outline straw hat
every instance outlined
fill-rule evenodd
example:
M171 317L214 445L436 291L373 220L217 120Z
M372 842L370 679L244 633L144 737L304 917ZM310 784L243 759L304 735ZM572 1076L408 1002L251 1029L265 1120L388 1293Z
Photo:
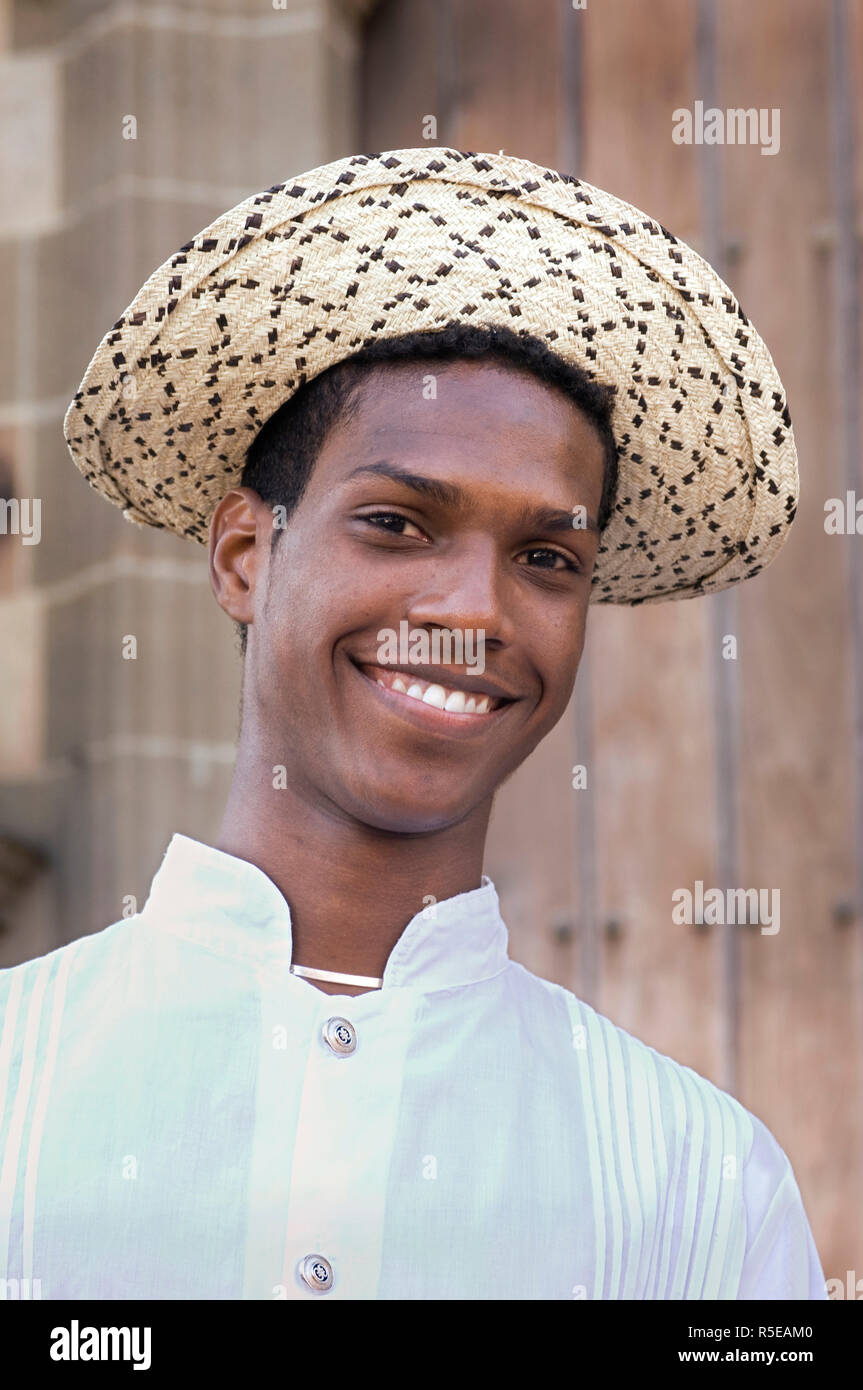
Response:
M205 544L211 515L222 494L239 483L247 448L266 419L305 382L377 338L442 327L451 320L506 327L542 338L551 350L617 390L613 422L620 458L616 508L601 538L590 601L634 604L684 598L725 588L762 571L780 549L795 514L798 491L796 452L783 388L769 352L726 285L700 256L639 210L584 182L516 157L426 147L342 158L247 199L212 223L153 273L98 348L65 417L65 436L75 463L94 488L137 523L166 528Z

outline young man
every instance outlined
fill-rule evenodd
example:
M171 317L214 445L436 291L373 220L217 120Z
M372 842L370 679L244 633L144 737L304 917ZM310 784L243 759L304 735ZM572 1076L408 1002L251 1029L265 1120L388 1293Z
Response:
M641 603L696 596L755 575L778 551L796 510L797 464L783 391L768 352L727 288L701 259L644 214L581 182L511 157L422 148L340 160L246 201L205 230L153 275L98 349L67 416L66 436L78 467L132 519L207 541L215 599L242 630L245 654L241 732L232 790L214 847L175 834L141 914L2 974L0 1275L39 1280L45 1298L648 1299L825 1298L824 1278L789 1160L763 1123L705 1079L633 1038L576 998L511 961L494 886L481 871L493 794L562 716L574 688L590 601Z

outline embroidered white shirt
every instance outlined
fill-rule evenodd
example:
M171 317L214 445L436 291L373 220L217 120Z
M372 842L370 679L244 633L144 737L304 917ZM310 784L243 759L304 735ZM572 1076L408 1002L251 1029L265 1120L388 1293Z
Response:
M507 931L492 881L423 910L408 923L389 957L381 988L354 997L328 994L291 973L291 909L275 885L257 866L175 834L141 913L0 974L0 1273L9 1297L33 1288L45 1299L826 1299L824 1276L789 1159L765 1126L728 1093L626 1033L569 992L509 960Z

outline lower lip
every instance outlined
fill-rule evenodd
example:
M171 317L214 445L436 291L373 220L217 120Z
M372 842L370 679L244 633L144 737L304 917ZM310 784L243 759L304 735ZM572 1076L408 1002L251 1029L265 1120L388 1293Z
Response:
M380 685L357 666L354 662L350 661L351 666L385 707L419 729L459 738L475 737L488 731L507 711L515 702L509 702L483 714L467 714L444 710L413 697Z

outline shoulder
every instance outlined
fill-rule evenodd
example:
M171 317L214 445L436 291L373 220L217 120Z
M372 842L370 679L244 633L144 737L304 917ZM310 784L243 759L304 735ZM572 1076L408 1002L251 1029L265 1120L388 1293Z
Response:
M0 1059L9 1057L14 1037L22 1038L26 1027L32 1032L40 1028L46 1017L50 1018L77 998L95 991L112 989L112 972L121 966L131 940L137 917L120 920L94 933L73 940L47 953L11 967L0 969L0 1016L4 1020L0 1035Z
M826 1297L823 1273L790 1159L767 1125L732 1095L691 1068L639 1040L562 987L581 1094L600 1136L605 1132L605 1152L629 1181L635 1180L642 1193L653 1181L673 1192L671 1228L701 1232L709 1248L723 1251L722 1275L706 1256L700 1297L720 1296L719 1289L733 1289L736 1298L820 1299ZM697 1250L701 1241L696 1233L691 1249ZM602 1138L596 1156L602 1161Z
M670 1146L685 1146L693 1158L692 1149L708 1144L727 1158L726 1169L728 1173L748 1159L755 1139L756 1118L735 1097L689 1066L657 1050L606 1017L564 987L542 981L563 1006L572 1058L584 1101L597 1111L597 1120L607 1119L619 1125L624 1119L644 1132L654 1132Z
M774 1193L789 1195L796 1185L790 1158L765 1123L731 1094L689 1066L661 1052L626 1031L564 989L573 1030L573 1051L582 1051L595 1083L616 1088L622 1104L635 1105L640 1090L657 1098L666 1130L685 1137L690 1147L711 1137L722 1142L724 1177L734 1178L742 1171L748 1209L765 1212Z
M747 1230L746 1254L738 1297L742 1299L826 1299L826 1282L800 1190L788 1155L764 1123L752 1115L754 1136L743 1177L743 1193Z
M824 1277L789 1158L767 1126L732 1095L690 1067L646 1044L562 987L544 982L556 999L558 1020L566 1019L576 1100L585 1115L586 1155L597 1199L618 1225L629 1222L643 1249L643 1233L665 1253L640 1286L654 1290L650 1297L691 1298L824 1298Z

